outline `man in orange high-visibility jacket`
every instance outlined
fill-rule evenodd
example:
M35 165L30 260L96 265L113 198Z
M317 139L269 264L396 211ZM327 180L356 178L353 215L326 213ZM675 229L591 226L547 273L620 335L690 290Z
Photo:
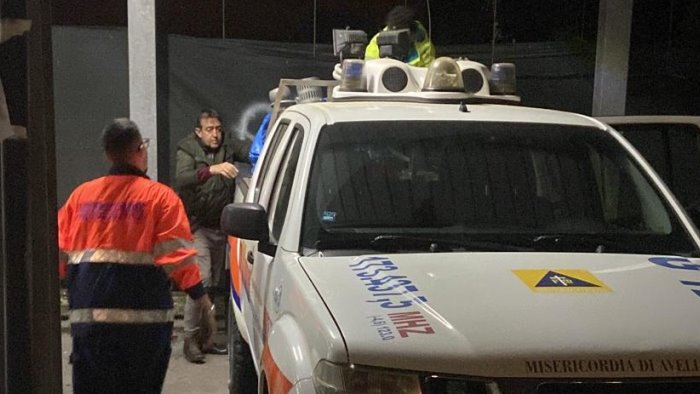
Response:
M202 285L199 269L194 259L197 251L192 248L189 224L182 202L172 189L146 177L148 140L143 139L135 122L117 118L103 129L102 140L104 151L113 165L106 176L84 183L75 189L59 212L58 224L59 242L62 264L67 264L66 277L69 299L71 330L73 338L72 362L74 393L160 393L170 359L173 319L172 282L198 302L203 317L202 321L210 336L215 326L212 304Z

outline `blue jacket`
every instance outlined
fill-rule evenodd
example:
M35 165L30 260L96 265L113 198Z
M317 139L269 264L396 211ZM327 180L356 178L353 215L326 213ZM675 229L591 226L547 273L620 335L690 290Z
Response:
M263 118L259 127L256 133L253 141L250 148L249 155L249 160L253 170L262 151L266 137L266 132L268 128L272 113L273 112L267 112Z

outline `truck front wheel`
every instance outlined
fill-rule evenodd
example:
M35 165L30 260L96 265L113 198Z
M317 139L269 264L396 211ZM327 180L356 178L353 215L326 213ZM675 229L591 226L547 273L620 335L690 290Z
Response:
M229 394L253 394L257 393L257 379L256 372L248 344L244 341L238 328L233 310L231 309L228 314L228 340L229 374Z

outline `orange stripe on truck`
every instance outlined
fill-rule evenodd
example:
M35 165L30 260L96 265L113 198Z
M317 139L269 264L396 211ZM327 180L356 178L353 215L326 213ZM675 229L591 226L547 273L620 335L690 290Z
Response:
M268 386L268 392L271 394L286 394L292 389L292 383L282 372L279 367L275 362L271 354L267 345L265 345L262 356L262 360L265 374Z
M238 244L239 246L238 238L230 236L228 238L229 248L230 254L229 252L230 270L231 280L236 294L241 294L240 285L241 287L239 264L239 255Z

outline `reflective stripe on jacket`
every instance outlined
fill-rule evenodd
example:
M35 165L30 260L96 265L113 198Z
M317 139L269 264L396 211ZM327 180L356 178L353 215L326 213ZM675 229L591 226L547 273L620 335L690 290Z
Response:
M193 247L189 224L182 202L171 188L148 179L132 167L111 170L110 175L87 182L75 189L58 213L59 247L63 261L68 264L67 279L71 323L118 323L122 324L165 323L172 321L171 281L196 299L203 294L199 269L195 262L196 251Z

